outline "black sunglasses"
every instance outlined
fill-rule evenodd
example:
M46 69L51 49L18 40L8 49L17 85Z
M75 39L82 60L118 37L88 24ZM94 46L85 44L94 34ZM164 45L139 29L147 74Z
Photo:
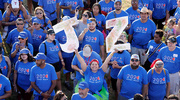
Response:
M34 25L40 25L38 23L34 23Z
M23 40L25 39L22 38L18 38Z
M84 14L83 15L84 17L88 17L88 15Z
M134 60L136 59L131 59L132 63L133 62L135 61L136 62L140 61L138 59Z
M23 25L25 23L17 23L17 25Z
M36 13L36 15L41 14L43 13Z

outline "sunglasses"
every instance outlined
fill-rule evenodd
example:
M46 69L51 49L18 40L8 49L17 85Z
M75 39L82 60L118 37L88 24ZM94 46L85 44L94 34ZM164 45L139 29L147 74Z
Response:
M25 39L22 38L18 38L23 40Z
M136 1L134 2L130 2L133 4L138 4L138 2Z
M38 23L34 23L33 25L40 25Z
M23 25L25 23L17 23L17 25Z
M138 59L134 60L136 59L131 59L132 62L138 62L139 60Z
M81 16L88 17L88 15L84 14Z
M41 14L43 13L36 13L36 15Z

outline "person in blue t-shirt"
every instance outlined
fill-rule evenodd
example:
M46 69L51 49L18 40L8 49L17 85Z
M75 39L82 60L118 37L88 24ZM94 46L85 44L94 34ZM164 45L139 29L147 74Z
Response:
M80 82L78 87L79 89L78 93L74 93L71 98L71 100L97 100L94 96L89 93L88 94L89 88L89 86L87 82Z
M23 28L24 26L24 20L22 18L18 18L16 21L16 24L17 28L13 29L8 35L7 40L6 38L6 42L10 48L11 48L14 43L19 41L18 39L18 35L21 34L19 33L23 31L26 32L28 38L28 42L32 44L33 43L31 34L27 29Z
M89 93L94 94L95 94L94 96L99 100L108 100L109 96L109 94L106 89L105 90L103 84L104 78L105 72L106 72L108 68L108 64L110 60L114 54L115 53L117 53L117 50L115 50L108 56L100 68L99 63L100 62L96 59L91 60L90 65L87 65L83 58L80 55L76 49L75 52L75 53L77 57L79 62L80 62L82 70L84 73L85 80L89 85ZM104 92L100 92L103 91L107 93L105 94L102 93ZM99 94L103 97L101 97L98 95L96 94Z
M174 18L176 18L176 23L177 25L179 18L180 20L180 0L177 0L177 9L176 9L174 14Z
M92 10L92 17L96 19L96 24L97 22L96 29L97 29L102 32L104 30L104 31L106 35L106 30L103 29L105 29L106 20L105 17L101 12L101 7L99 3L95 3L94 5L93 3Z
M32 44L28 43L27 38L28 40L28 36L26 32L23 31L19 33L18 37L19 41L14 43L11 50L11 55L10 55L12 59L12 63L15 64L16 62L17 60L18 62L18 58L20 54L20 50L24 48L26 48L30 50L30 54L33 55L33 48Z
M103 61L105 56L104 53L104 39L103 35L100 31L96 29L96 24L97 26L96 20L95 18L91 18L88 20L92 21L88 24L88 28L85 28L83 32L79 35L78 40L79 38L79 41L83 40L82 45L83 48L86 44L92 45L91 46L93 50L94 51L99 54L101 50L102 58Z
M32 36L33 44L32 43L34 50L34 57L39 51L38 50L40 45L46 38L46 33L43 32L43 29L41 29L41 23L39 19L37 17L35 20L34 18L33 25L33 29L34 27L32 34L33 32Z
M153 68L149 70L147 74L148 74L148 84L149 82L148 86L149 90L148 88L148 96L150 100L162 100L166 99L169 95L170 87L170 83L169 72L165 69L163 68L164 64L161 60L158 60L155 64Z
M7 0L0 0L0 9L2 12L3 14L7 6Z
M117 86L116 88L117 84L116 86L117 80L117 76L119 72L124 65L130 64L130 53L128 51L124 50L122 50L118 51L118 52L114 54L109 63L109 67L111 68L110 74L111 78L111 82L112 88L115 92L115 94L116 100L118 99ZM116 45L120 44L124 44L123 40L118 39L116 43L114 44ZM108 56L110 54L109 52Z
M146 70L142 67L140 65L140 59L138 55L136 54L134 54L131 56L130 65L127 65L123 67L120 71L118 75L117 84L117 90L119 94L118 96L118 100L127 100L134 97L135 94L138 93L142 94L145 97L147 95L148 87L148 81L147 74Z
M170 16L174 16L175 11L177 7L177 0L169 0L169 2L167 6L167 10Z
M165 20L168 20L168 17L165 17L169 15L169 14L167 10L167 5L168 7L169 0L152 0L153 6L152 18L154 22L158 27L156 28L161 29L163 29L164 26L163 23ZM162 16L159 16L160 15Z
M12 92L11 89L11 84L9 80L6 76L2 75L2 73L0 73L0 100L4 100L9 97L10 97Z
M154 40L150 40L147 46L147 50L145 51L148 51L148 58L143 66L146 70L147 72L150 68L151 63L155 60L159 53L161 48L165 46L166 46L166 44L162 42L163 32L164 34L163 30L158 29L157 31L156 29L154 36ZM145 53L144 54L145 56Z
M19 96L17 97L21 97L19 98L26 100L31 100L31 99L33 92L33 91L30 80L29 80L31 68L37 63L35 63L32 55L30 55L30 51L26 48L25 48L21 50L20 53L18 60L15 65L14 78L14 88L15 92L17 89L20 93L20 94L18 93Z
M115 9L114 6L114 1L110 0L102 0L100 1L99 2L99 3L101 7L102 14L106 16L107 14Z
M152 6L152 0L139 0L138 6L142 9L143 7L147 7L148 9L153 10L152 8L153 4Z
M67 16L74 17L75 15L75 11L77 7L79 10L80 11L83 9L84 5L82 0L61 0L60 4L59 5L62 10L63 8L63 16Z
M129 15L129 16L131 23L131 25L133 21L140 18L140 13L138 11L138 0L131 0L131 7L129 7L126 11Z
M168 70L170 78L170 94L173 94L178 95L179 87L179 79L180 63L180 48L176 46L177 42L176 38L174 36L170 36L167 41L167 46L166 46L162 48L161 49L157 57L157 58L161 59L164 63L164 68L166 68Z
M46 63L49 63L53 65L56 71L57 77L58 77L57 81L57 85L56 83L58 89L61 90L61 76L60 78L61 73L60 72L62 67L66 66L65 65L62 55L60 46L58 40L55 39L55 33L53 29L49 29L47 32L47 39L41 43L39 47L39 51L40 53L44 53L47 56ZM62 66L60 66L60 65L60 60L62 64Z
M11 62L9 58L9 57L3 55L3 53L2 55L3 51L2 47L0 47L0 66L1 64L0 68L2 72L2 74L8 78L10 77L11 71Z
M153 38L155 33L156 27L154 22L148 18L149 13L150 13L148 9L145 7L143 7L140 12L140 14L141 18L134 21L131 26L129 33L128 42L131 43L131 51L132 49L131 54L138 54L140 57L140 61L141 65L144 65L146 56L142 55L145 51L147 49L147 45L150 39L151 40Z
M45 100L43 99L48 100L46 99L50 100L53 100L53 95L54 97L55 93L54 89L56 85L57 76L54 68L51 64L45 63L46 58L47 58L45 54L43 53L39 53L34 57L36 60L36 65L31 68L30 76L31 86L32 86L34 90L33 95L34 93L34 100Z

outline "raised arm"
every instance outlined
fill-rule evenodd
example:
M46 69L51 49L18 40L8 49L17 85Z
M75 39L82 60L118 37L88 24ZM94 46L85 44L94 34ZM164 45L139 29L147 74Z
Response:
M81 65L81 69L85 72L87 68L87 66L84 60L80 55L81 54L79 54L77 49L75 49L75 53L77 57L79 62L80 62Z

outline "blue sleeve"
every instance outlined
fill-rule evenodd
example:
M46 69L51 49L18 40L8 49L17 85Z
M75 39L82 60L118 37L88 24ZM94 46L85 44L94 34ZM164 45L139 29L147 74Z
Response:
M152 74L152 69L151 69L147 72L148 78L148 83L150 83Z
M148 8L149 10L153 11L153 0L150 0Z
M165 69L166 73L166 83L170 82L170 79L168 70Z
M10 31L7 37L6 42L7 44L11 44L12 42L11 37L12 31Z
M35 82L35 78L34 71L33 69L36 67L32 67L30 73L30 80L31 82Z
M102 69L101 67L100 69L99 69L101 74L104 75L105 75L105 73Z
M11 53L15 51L16 47L16 44L18 43L15 42L12 47L11 52Z
M33 42L31 34L28 30L26 31L28 35L28 42L32 44L33 44Z
M87 68L84 73L84 75L86 75L91 71L90 66L87 66Z
M79 0L79 3L80 7L84 7L83 0ZM62 1L63 1L64 0L62 0Z
M2 16L2 18L5 18L6 16L7 11L5 11Z
M129 51L127 56L126 54L125 57L125 65L130 64L130 59L131 57Z
M100 33L100 45L104 45L104 38L103 33Z
M57 80L57 75L53 66L52 67L51 72L52 76L52 80Z
M60 6L65 5L64 2L66 0L61 0L60 5L59 3Z
M10 91L11 90L11 86L10 82L8 78L5 79L7 79L5 89L5 91Z
M134 27L133 22L130 28L129 34L132 35L133 33L133 25Z
M2 13L0 9L0 21L2 21Z
M58 40L55 40L57 45L58 45L59 51L61 51L61 48L59 43Z
M33 52L34 50L32 44L28 43L28 47L30 51L30 52L33 56Z
M117 78L119 79L123 79L124 68L122 68L119 72Z
M144 70L143 75L143 80L142 80L144 85L148 84L148 82L147 73L145 69L142 70Z
M162 54L162 48L161 48L159 53L158 54L157 58L161 59L162 60L161 56Z
M46 44L42 43L41 43L39 47L39 52L41 53L45 53L45 46L44 45ZM47 49L47 48L46 47L46 49Z
M43 6L43 0L39 0L38 3L39 6ZM62 0L62 1L63 1L64 0Z

